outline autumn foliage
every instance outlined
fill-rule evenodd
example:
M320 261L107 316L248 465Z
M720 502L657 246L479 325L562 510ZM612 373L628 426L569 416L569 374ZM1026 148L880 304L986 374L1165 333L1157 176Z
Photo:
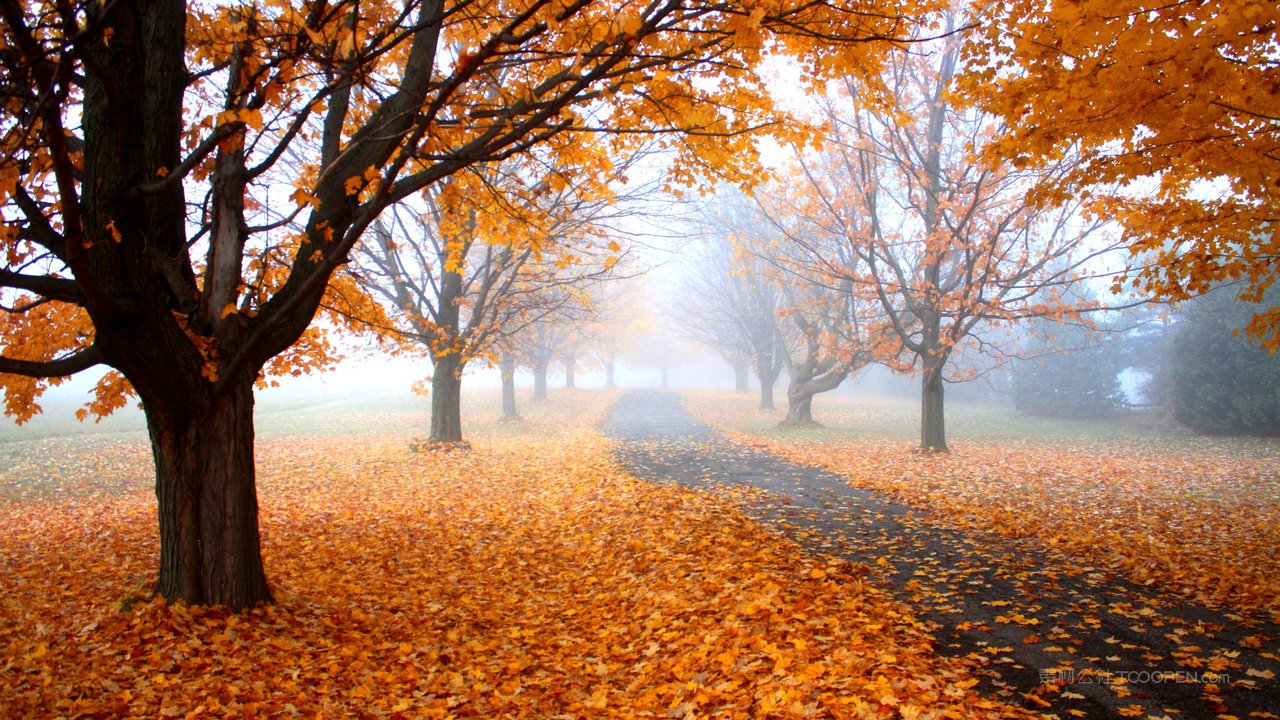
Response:
M146 587L155 550L154 511L145 474L118 465L145 452L144 445L115 446L101 476L115 481L103 488L81 473L77 498L12 500L0 509L4 600L0 604L0 713L7 717L62 716L471 718L606 717L1019 717L1021 712L979 697L966 667L936 657L927 636L907 611L864 582L864 567L812 557L709 496L632 479L611 459L611 445L587 424L599 420L608 397L575 396L575 417L509 437L474 435L470 453L410 453L399 429L348 428L346 437L291 434L260 442L264 550L274 569L277 604L240 613L150 600Z
M979 41L970 46L964 94L973 102L1002 116L1009 126L997 153L1022 165L1056 162L1066 151L1083 151L1088 159L1065 182L1044 188L1050 198L1070 194L1089 199L1095 216L1122 222L1132 253L1131 283L1168 300L1184 300L1225 281L1243 281L1239 297L1256 301L1276 279L1280 246L1280 190L1275 183L1280 160L1280 77L1275 44L1280 33L1280 9L1270 0L1223 0L1165 3L1124 0L1088 4L1071 0L1002 0L979 4ZM1273 349L1280 346L1280 308L1260 308L1248 329Z

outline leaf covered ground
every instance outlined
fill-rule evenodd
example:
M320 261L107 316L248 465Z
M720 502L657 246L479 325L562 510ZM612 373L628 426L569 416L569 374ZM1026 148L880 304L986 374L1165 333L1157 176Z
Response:
M918 622L881 592L864 584L865 567L813 558L711 496L633 479L611 460L611 446L593 427L610 397L582 395L566 402L577 419L535 418L522 428L472 436L472 451L411 453L404 431L282 432L260 442L258 454L265 557L278 604L242 614L165 604L147 597L157 549L144 445L118 448L110 469L94 458L50 457L76 491L43 496L10 490L31 485L27 477L0 477L9 499L0 509L0 715L7 717L663 717L1018 717L1025 713L978 696L968 667L939 657Z
M1016 538L1033 538L1067 556L1113 571L1139 584L1156 585L1199 602L1280 621L1280 442L1196 438L1177 433L1149 431L1113 423L1052 423L979 411L960 404L951 405L950 454L928 455L912 451L910 403L843 396L818 398L814 415L828 427L804 431L775 429L779 414L752 409L752 399L724 394L690 395L692 411L746 443L843 474L853 486L885 493L905 503L930 510L960 528L993 531Z

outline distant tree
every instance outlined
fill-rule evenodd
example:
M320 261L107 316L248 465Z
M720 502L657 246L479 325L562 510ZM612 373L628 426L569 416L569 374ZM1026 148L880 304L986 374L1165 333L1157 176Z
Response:
M1109 247L1091 242L1098 223L1082 224L1070 199L1049 207L1027 194L1045 178L1060 176L1073 162L1065 155L1055 167L1036 171L1023 170L1011 163L993 164L983 156L984 148L1003 130L997 121L951 101L964 34L946 32L942 38L922 44L894 60L879 84L867 85L851 79L819 101L831 132L819 152L800 153L794 204L813 229L791 231L789 239L809 249L835 270L843 260L809 239L842 234L857 263L845 272L878 302L921 379L920 449L946 451L944 383L960 379L954 360L966 351L1009 353L1012 324L1031 317L1070 319L1083 309L1073 290L1086 265ZM941 30L953 30L964 22L953 16Z
M1024 351L1027 356L1013 363L1010 391L1015 407L1019 412L1040 416L1074 418L1098 418L1112 414L1124 406L1126 399L1119 380L1119 374L1128 364L1122 337L1092 333L1085 325L1060 325L1056 327L1042 327L1041 332L1048 337L1038 337L1030 342Z
M745 326L735 315L742 306L735 304L737 281L733 274L731 248L717 237L707 242L702 251L686 268L676 290L682 306L679 332L689 340L712 349L733 369L735 391L744 392L749 390L749 372L753 355L749 333L742 332Z
M760 409L774 409L774 387L787 361L786 333L780 314L785 304L784 294L767 258L752 249L770 235L768 224L748 198L733 189L721 188L714 206L706 209L703 221L706 238L702 254L687 270L680 291L681 333L691 340L716 349L726 361L735 367L735 387L742 378L738 368L745 358L760 383Z
M553 309L548 304L549 295L606 279L621 250L619 243L599 234L591 223L612 205L600 187L591 193L558 177L555 169L525 161L474 167L420 193L415 202L396 205L373 225L370 239L357 246L347 272L358 278L362 287L380 302L374 330L403 341L427 356L433 366L430 384L431 418L429 441L461 442L461 387L463 372L473 360L497 364L496 350L502 341ZM535 170L549 173L533 181Z
M1264 308L1260 304L1238 302L1231 289L1223 288L1189 302L1174 335L1170 362L1173 407L1176 419L1198 433L1212 434L1280 436L1280 356L1250 343L1240 330ZM1267 294L1268 306L1275 306L1280 300L1280 293L1274 290Z

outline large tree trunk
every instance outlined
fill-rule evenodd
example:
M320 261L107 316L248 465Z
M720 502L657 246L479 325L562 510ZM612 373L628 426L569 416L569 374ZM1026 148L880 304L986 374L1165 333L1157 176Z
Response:
M812 414L812 400L815 394L807 392L789 393L787 415L782 424L792 426L805 426L814 425Z
M462 441L461 422L461 378L463 364L455 353L435 359L431 393L432 414L429 441L457 443Z
M744 360L732 363L735 380L735 392L745 393L749 391L749 370L747 362Z
M156 592L167 599L199 604L224 605L237 610L272 600L261 559L255 481L252 379L248 379L228 388L223 394L200 398L181 398L169 403L153 402L144 404L155 464L160 536L160 567Z
M922 377L921 449L929 451L948 452L945 436L943 360L926 354L924 358L924 370Z
M834 390L851 374L846 366L829 360L825 361L818 359L819 346L813 342L809 349L810 354L803 363L794 364L791 369L787 392L788 407L786 418L780 423L784 426L811 426L816 424L812 415L812 400L818 394Z
M518 412L516 397L515 379L516 363L514 357L508 354L504 354L500 366L502 381L502 420L520 420Z
M533 400L537 402L544 402L548 400L547 389L547 363L543 361L536 361L532 369L534 376L534 387Z

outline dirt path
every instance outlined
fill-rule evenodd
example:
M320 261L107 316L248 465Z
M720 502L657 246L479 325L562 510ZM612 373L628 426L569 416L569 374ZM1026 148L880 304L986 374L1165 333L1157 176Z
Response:
M848 486L838 475L735 443L685 412L676 394L638 391L624 395L612 409L604 432L621 442L620 458L638 476L728 495L759 521L770 525L813 550L863 562L933 629L940 653L970 657L983 666L984 683L990 693L1060 717L1280 718L1280 627L1196 606L1152 588L1134 585L1052 552L1032 541L948 529L924 515L875 493Z

